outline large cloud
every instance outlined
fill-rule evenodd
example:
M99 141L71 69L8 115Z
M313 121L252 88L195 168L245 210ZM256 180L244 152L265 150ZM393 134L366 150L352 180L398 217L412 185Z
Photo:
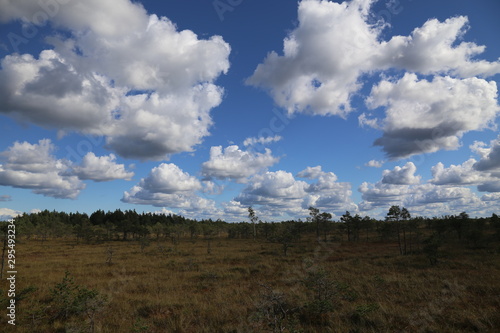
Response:
M31 189L34 193L57 198L66 198L75 199L85 186L77 176L71 174L71 170L69 162L64 160L56 159L53 154L55 148L49 139L39 140L38 144L31 144L27 142L15 142L8 150L1 153L1 157L7 162L0 164L0 185L20 188Z
M158 167L153 168L147 177L143 178L139 183L130 190L125 192L122 199L123 202L136 204L151 205L158 207L165 207L171 209L181 209L189 215L194 212L198 212L201 216L204 212L215 212L215 201L200 197L197 192L203 190L203 184L195 177L190 175L182 170L174 164L161 163Z
M374 143L381 146L390 158L404 158L414 154L434 152L441 149L451 150L460 147L460 138L465 132L484 129L491 125L500 109L497 103L497 87L494 81L488 82L478 78L458 79L436 76L432 81L419 80L416 74L407 74L396 82L384 80L374 87L368 100L368 104L371 108L386 107L386 116L383 122L384 135Z
M257 153L249 151L241 151L237 145L231 145L222 150L222 146L215 146L210 149L210 160L202 164L202 173L206 178L229 179L241 183L246 182L247 178L273 165L279 161L279 158L272 156L272 152L268 149L265 149L265 153Z
M221 103L223 90L212 83L222 74L228 71L229 66L228 57L231 48L218 35L203 41L190 30L178 31L175 25L166 18L147 14L141 5L126 0L92 1L66 1L45 11L52 26L66 32L47 39L54 49L41 51L38 58L28 55L12 54L2 60L0 74L0 96L3 101L0 111L19 119L48 127L106 136L107 146L123 157L145 159L162 159L167 154L192 150L208 133L212 122L209 111ZM7 21L21 18L27 24L41 25L40 14L41 8L33 2L3 0L0 4L2 14L0 20Z
M131 2L127 0L116 0L104 2L97 0L88 0L84 1L72 0L38 1L20 0L0 0L0 7L2 10L0 13L0 22L6 22L18 19L35 24L40 25L44 23L47 19L56 26L66 27L75 30L87 31L89 29L98 33L104 36L126 35L138 29L147 23L146 13L142 5Z
M463 35L468 21L466 17L457 17L441 22L435 19L428 20L421 28L416 28L410 36L394 36L388 41L381 41L381 33L384 27L383 22L370 24L370 8L374 0L356 0L340 3L316 0L304 0L299 3L298 14L299 25L284 40L283 56L272 51L257 68L247 83L267 89L277 104L291 112L302 112L327 115L331 114L344 115L350 111L350 99L362 86L360 78L363 74L394 68L425 74L454 74L462 76L485 75L493 75L500 72L500 62L475 61L473 57L482 53L486 47L464 42L456 45L456 40Z
M34 193L57 198L75 199L86 186L81 180L92 180L98 182L110 181L119 179L130 180L134 173L126 170L124 165L116 163L116 157L112 154L100 157L91 152L85 155L80 165L73 165L70 161L63 159L57 159L54 154L56 147L49 139L43 139L34 145L27 142L16 142L7 150L0 153L0 158L6 162L0 165L0 185L9 186L19 188L32 189Z
M482 173L477 171L472 167L478 162L472 158L465 162L460 165L450 165L447 169L441 161L431 169L433 177L430 181L432 184L439 185L478 185L483 183L489 179Z
M244 207L259 205L259 210L271 216L277 212L283 215L288 214L291 216L303 216L307 215L307 208L313 206L326 211L334 213L343 212L347 210L357 210L357 206L352 201L351 197L352 193L350 183L337 182L337 177L334 173L322 171L321 166L309 167L297 174L296 178L303 178L310 181L297 180L291 173L281 170L274 172L269 172L252 177L248 185L239 196L233 199Z
M476 142L470 147L473 151L480 155L480 160L472 165L473 172L482 174L485 179L483 183L478 185L478 190L488 192L500 192L500 136L496 139L491 141L489 147L483 142Z
M432 168L433 179L429 182L436 185L477 185L477 189L482 192L500 192L500 141L498 138L495 140L491 140L489 148L486 143L477 141L470 146L471 150L480 156L479 162L475 158L471 158L460 165L452 165L445 167L443 163L439 163Z
M385 26L381 21L374 23L369 10L374 0L355 0L338 3L332 1L304 0L299 3L298 14L299 25L284 39L283 56L271 51L247 81L250 84L267 90L277 104L292 113L297 112L320 115L336 115L345 116L352 111L351 98L362 91L364 76L382 72L383 77L405 73L403 77L383 81L374 88L367 104L372 108L383 107L387 109L385 120L365 114L360 115L360 123L384 130L383 136L375 142L393 159L403 158L415 154L434 152L441 149L455 149L460 146L460 137L468 131L484 129L493 121L499 111L496 84L482 79L500 73L500 61L491 62L475 58L485 51L485 46L460 41L467 29L468 19L462 16L451 18L441 22L436 19L430 19L421 27L415 28L409 36L394 36L385 42L381 36Z
M363 200L359 205L360 209L367 212L377 208L386 210L393 205L399 205L408 208L410 212L428 216L436 216L445 213L453 214L466 210L472 212L481 210L487 208L484 204L470 188L462 186L440 186L432 184L406 185L396 185L384 184L378 182L374 184L364 183L358 188L362 195Z
M182 93L162 96L157 93L136 95L124 97L121 112L118 119L114 120L108 129L107 145L121 155L128 158L151 159L157 160L164 159L165 155L185 151L192 151L194 145L199 144L202 138L209 134L209 128L212 123L209 113L210 109L220 103L222 90L211 84L206 84L187 90Z
M118 179L131 180L135 173L126 171L124 164L118 164L115 162L116 156L112 155L99 157L89 151L82 160L81 165L73 167L73 173L83 180L93 180L98 182L109 181Z
M315 114L344 116L351 110L350 101L352 94L360 89L361 85L357 80L364 71L370 71L372 55L377 46L378 27L372 27L366 22L371 1L355 1L339 4L334 2L310 0L300 2L298 12L299 26L284 39L283 57L272 51L257 68L247 83L267 89L278 105L287 109L289 113L300 112Z
M360 209L367 212L379 208L383 210L388 208L392 205L404 206L409 209L411 213L427 216L435 216L445 213L454 214L466 210L471 213L476 213L480 215L491 214L491 210L494 206L493 200L487 201L478 197L469 187L459 185L477 184L485 180L480 175L466 176L466 170L472 166L473 162L469 161L460 166L452 166L446 169L442 163L438 163L432 170L434 178L427 183L420 183L420 176L415 176L416 167L410 162L403 167L396 167L393 171L386 170L383 174L382 180L374 184L364 182L359 188L363 201L359 204ZM392 179L406 180L389 182L388 177Z
M410 36L394 36L387 42L381 42L377 55L376 66L382 69L393 67L426 75L433 74L448 74L462 77L481 76L491 76L500 72L500 62L490 62L482 60L473 60L474 56L484 53L485 47L471 42L458 42L466 32L468 24L468 18L463 16L457 16L441 22L436 19L430 19L421 27L414 29Z
M301 201L306 194L305 189L307 187L307 183L303 181L297 181L291 173L280 170L275 172L267 172L264 174L254 176L249 184L235 200L238 201L244 205L251 206L257 204L271 206L276 208L281 207L300 206Z
M475 170L489 172L496 176L500 178L500 135L496 140L492 140L489 148L484 148L484 147L480 150L475 150L481 153L481 159L476 163L473 166Z
M406 185L419 184L421 180L421 176L414 176L417 169L415 165L411 162L407 162L405 166L401 167L397 166L392 170L384 170L383 174L382 183L386 184L401 185Z
M246 206L237 201L231 200L232 201L222 203L224 217L223 219L227 221L242 221L247 220L248 214L248 207L250 206ZM265 217L260 215L260 212L257 212L258 216L265 219Z
M367 182L363 182L358 189L361 194L364 201L360 204L363 210L369 210L376 207L403 204L406 197L414 192L411 185L418 185L421 181L421 176L414 174L417 170L416 166L411 162L407 162L403 167L396 166L393 170L384 170L381 180L375 184L371 184Z
M103 77L95 73L80 74L53 50L46 50L41 53L38 59L28 54L7 56L1 61L0 80L0 97L3 102L0 106L0 111L21 120L29 121L47 127L74 129L91 133L98 134L104 131L104 126L108 125L112 118L111 112L119 106L119 90L111 87L109 82Z
M358 189L362 196L363 202L359 203L363 210L369 210L380 206L401 205L405 197L409 194L410 189L409 185L397 185L385 184L381 182L377 182L376 184L372 184L367 182L363 182Z

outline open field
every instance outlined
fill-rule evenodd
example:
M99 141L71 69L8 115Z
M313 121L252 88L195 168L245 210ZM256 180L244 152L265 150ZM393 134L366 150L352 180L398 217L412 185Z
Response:
M498 247L472 250L448 245L442 248L438 265L431 265L423 254L399 256L397 243L365 243L317 242L312 235L297 241L284 257L281 245L263 240L215 238L209 243L204 239L180 239L179 243L164 239L143 244L137 241L112 241L93 244L76 244L75 239L19 240L17 244L17 292L23 294L17 302L16 332L172 332L494 332L500 329L500 252ZM98 297L87 297L88 303L78 310L61 313L59 302L74 297L83 289L97 291ZM67 298L54 296L57 283ZM6 282L2 279L2 298L6 297ZM67 283L62 285L65 272L69 272Z

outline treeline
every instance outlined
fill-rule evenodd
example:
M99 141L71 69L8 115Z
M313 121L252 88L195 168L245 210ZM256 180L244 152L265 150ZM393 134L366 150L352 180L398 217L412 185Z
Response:
M176 241L187 237L193 239L201 237L206 238L226 237L231 238L256 238L282 243L285 247L305 235L315 235L318 241L369 242L398 242L401 254L408 254L421 249L426 243L460 242L470 247L483 247L500 240L500 218L495 214L487 218L472 218L466 213L430 218L412 217L406 209L398 206L392 206L383 221L347 212L336 222L329 213L320 213L318 209L310 207L310 217L305 221L286 221L275 223L262 222L253 214L249 215L250 222L229 223L221 220L195 220L172 214L164 215L149 213L138 213L134 210L96 211L90 215L83 213L68 213L44 210L38 213L24 214L15 218L17 234L27 238L33 238L43 241L49 238L75 237L77 241L92 242L116 240L161 239L169 239Z
M259 238L269 238L278 227L278 225L293 224L295 229L302 230L306 223L299 221L288 221L277 223L266 223L259 221L255 226L248 222L230 223L220 220L197 220L189 219L179 215L169 214L138 213L134 210L118 210L112 211L98 210L91 214L83 213L70 213L45 210L37 213L24 214L15 218L17 234L29 239L32 238L44 241L49 238L58 238L71 236L84 241L135 240L143 238L156 239L168 238L177 239L187 237L191 238L204 237L252 238L254 228Z
M497 247L500 243L500 218L495 213L490 217L471 218L466 212L455 215L446 215L439 217L428 218L420 217L412 217L406 208L393 205L389 210L384 220L375 220L357 215L353 216L347 211L340 219L341 223L338 223L338 228L345 231L347 241L359 242L365 237L365 241L398 242L400 255L404 255L423 252L427 253L432 262L439 248L447 244L460 245L470 248L485 248L494 243Z

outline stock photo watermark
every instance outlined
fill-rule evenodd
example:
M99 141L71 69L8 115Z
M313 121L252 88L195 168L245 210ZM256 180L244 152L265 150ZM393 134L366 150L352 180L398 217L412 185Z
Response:
M430 326L434 323L436 318L442 314L446 309L452 307L455 302L459 299L459 295L465 290L465 287L457 283L456 281L452 282L445 280L443 282L444 286L441 290L441 296L430 301L426 307L421 308L418 312L414 313L410 320L410 327L417 330L417 332L426 332L430 331Z
M404 8L401 2L407 1L410 2L414 0L390 0L385 3L385 5L386 9L378 11L376 14L376 18L386 23L386 24L390 24L392 21L393 16L399 15L404 9Z
M8 319L8 324L15 326L16 324L16 277L17 273L16 264L16 227L13 219L7 221L7 231L4 240L3 252L2 259L2 274L4 267L4 254L7 249L7 279L6 277L8 288L7 293L8 301L8 305L6 308L7 312L6 315Z
M104 135L99 135L95 136L89 135L85 135L85 139L81 139L76 145L68 145L65 147L66 153L66 159L74 163L78 163L82 161L82 160L88 153L93 152L95 148L99 147L105 143Z
M233 12L235 8L242 4L244 0L213 0L212 4L216 13L218 17L221 22L225 20L225 16L227 12Z
M19 33L11 32L6 36L10 44L11 49L16 53L20 53L20 46L27 44L39 34L40 30L37 26L43 26L49 19L53 18L59 14L61 6L63 6L75 0L39 0L37 3L40 9L32 14L30 18L24 17L22 18L23 24Z
M252 144L248 146L248 151L253 152L265 152L266 143L266 139L270 139L275 137L278 134L284 131L291 121L291 118L288 117L286 113L275 108L272 108L272 117L270 118L267 126L260 129L257 134L257 140Z
M385 3L386 9L378 11L376 14L377 19L387 23L391 23L393 17L400 14L404 9L402 2L410 2L414 0L390 0ZM222 22L226 19L226 14L231 13L239 6L245 1L243 0L214 0L212 3L213 8L219 19Z

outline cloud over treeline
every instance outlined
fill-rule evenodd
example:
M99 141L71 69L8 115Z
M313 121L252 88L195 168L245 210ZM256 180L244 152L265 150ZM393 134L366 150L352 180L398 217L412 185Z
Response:
M32 144L28 142L16 142L5 151L0 152L0 185L20 188L31 189L34 193L56 198L75 199L86 186L83 180L91 180L99 182L121 179L130 180L134 173L126 170L124 165L115 163L116 158L112 153L108 156L97 156L91 152L84 156L80 165L76 165L65 159L58 159L55 155L56 146L48 139L41 139L38 143Z

